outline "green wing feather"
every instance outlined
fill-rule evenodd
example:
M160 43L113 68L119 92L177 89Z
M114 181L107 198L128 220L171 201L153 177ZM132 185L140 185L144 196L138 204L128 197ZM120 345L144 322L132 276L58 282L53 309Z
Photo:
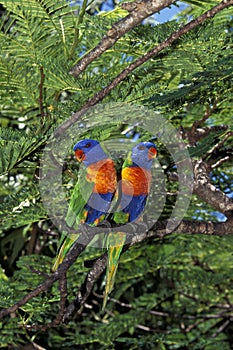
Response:
M87 172L84 166L80 166L81 170L80 172L78 181L75 186L72 192L66 217L65 219L66 223L68 226L74 228L72 229L77 229L78 225L84 220L85 220L85 212L86 214L85 206L93 190L94 184L95 183L87 181L86 176Z
M88 182L86 179L86 170L84 166L80 166L80 173L78 181L75 186L72 192L67 213L65 220L67 225L68 226L73 229L77 229L78 225L84 221L86 212L85 205L92 192L94 186L94 182ZM60 239L58 249L58 253L54 264L51 271L56 271L58 267L62 262L73 244L78 238L80 234L73 234L75 233L70 234L65 231L63 231Z
M132 165L132 159L131 155L132 157L132 152L129 152L126 159L124 161L122 165L122 169L124 169L124 168L129 166Z

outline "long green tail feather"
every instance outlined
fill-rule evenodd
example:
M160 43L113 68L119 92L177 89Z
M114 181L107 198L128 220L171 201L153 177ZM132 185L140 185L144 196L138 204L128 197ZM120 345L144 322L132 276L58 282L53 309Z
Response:
M79 234L71 234L67 235L63 234L62 236L61 243L58 254L54 263L53 268L52 266L52 271L55 272L64 259L67 253L70 249L71 247L78 238L79 236Z
M119 232L115 233L110 233L108 236L107 240L108 258L107 266L106 279L106 283L103 303L102 310L104 310L106 305L108 296L111 292L113 288L115 279L115 277L118 266L120 255L126 239L126 234L123 232Z

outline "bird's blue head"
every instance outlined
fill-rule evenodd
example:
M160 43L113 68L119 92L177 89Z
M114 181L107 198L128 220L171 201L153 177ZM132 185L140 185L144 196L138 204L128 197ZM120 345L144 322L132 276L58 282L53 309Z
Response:
M135 146L133 147L131 156L133 165L134 165L147 169L151 169L152 163L154 158L156 158L157 154L157 150L156 145L152 142L140 142Z
M85 166L89 166L91 164L101 160L106 159L108 158L107 154L104 152L98 141L91 139L86 139L79 141L73 148L76 157L79 162L83 162Z

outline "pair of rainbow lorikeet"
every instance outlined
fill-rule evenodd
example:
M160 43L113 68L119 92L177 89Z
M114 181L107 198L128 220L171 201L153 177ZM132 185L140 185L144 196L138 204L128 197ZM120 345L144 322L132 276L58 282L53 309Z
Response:
M78 142L74 147L75 155L78 161L84 164L86 171L85 177L76 184L72 193L66 218L66 224L75 229L80 223L85 223L91 226L96 226L104 220L108 214L109 210L114 202L116 203L116 198L120 192L120 197L117 202L118 209L112 215L112 220L118 224L139 221L144 210L150 187L152 175L151 176L152 161L157 155L157 149L153 142L141 142L134 146L128 157L124 162L122 167L121 174L120 191L117 187L117 175L114 161L108 157L98 141L90 139L85 139ZM119 260L126 238L126 234L122 232L108 233L106 245L108 252L108 259L106 277L106 284L103 305L104 310L109 293L112 291ZM80 234L69 234L63 233L60 242L57 256L52 271L56 270L73 244L78 238ZM85 188L85 195L86 199L83 199L80 187ZM84 180L85 185L79 183Z

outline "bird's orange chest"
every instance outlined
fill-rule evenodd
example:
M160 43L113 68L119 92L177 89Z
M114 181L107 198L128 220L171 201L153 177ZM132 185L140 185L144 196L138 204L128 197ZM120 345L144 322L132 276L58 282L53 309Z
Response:
M148 195L150 189L152 174L151 176L151 172L143 168L137 167L127 167L122 170L122 190L124 194L128 195L132 195L136 196L141 195Z
M86 177L87 181L94 182L94 187L93 192L99 193L101 194L105 194L109 192L113 193L116 189L116 185L117 181L116 178L116 174L114 162L110 159L104 159L88 166L87 170L87 174Z

